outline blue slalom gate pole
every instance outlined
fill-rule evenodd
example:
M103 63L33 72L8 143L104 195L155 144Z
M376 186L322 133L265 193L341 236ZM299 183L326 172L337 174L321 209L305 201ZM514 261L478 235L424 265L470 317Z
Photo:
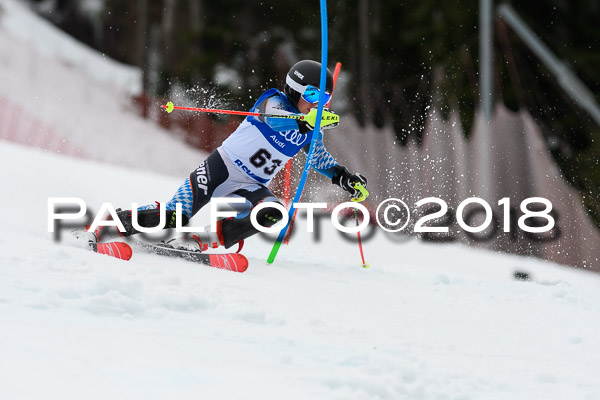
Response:
M326 0L320 0L321 27L322 33L321 62L320 89L316 120L313 131L313 135L306 161L297 190L288 213L288 222L285 227L281 230L267 260L269 264L273 263L287 231L291 223L294 216L294 204L300 201L307 178L311 168L314 148L320 134L320 125L325 99L327 68L328 39L327 28L327 19Z

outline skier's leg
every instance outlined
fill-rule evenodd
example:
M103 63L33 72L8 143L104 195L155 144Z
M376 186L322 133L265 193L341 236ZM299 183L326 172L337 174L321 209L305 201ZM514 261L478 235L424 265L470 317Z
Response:
M219 153L215 151L193 171L190 175L179 188L171 200L165 204L166 216L166 223L163 228L175 228L175 221L176 203L182 203L182 224L187 225L189 221L202 207L208 203L216 188L226 181L229 177L229 173ZM160 222L160 215L158 207L155 203L138 208L138 213L137 220L139 225L143 227L156 227ZM117 213L126 230L123 235L128 236L139 233L132 225L132 215L131 210L122 210Z
M252 209L262 202L266 203L270 202L282 204L280 200L272 194L268 188L261 186L255 190L241 189L232 194L245 198L248 209L240 213L235 217L228 218L222 221L221 232L223 240L223 245L228 248L241 241L259 232L251 222L250 217ZM256 218L258 224L265 227L271 227L281 220L283 216L280 210L274 207L265 207L258 211Z
M222 245L228 248L259 232L252 223L250 216L253 208L259 204L265 202L272 202L281 204L280 200L271 193L269 189L262 185L255 184L236 190L227 197L240 197L245 199L244 203L236 205L235 210L239 212L236 216L217 221L217 232L211 231L209 226L205 227L204 232L199 233L194 236L202 251ZM275 225L283 216L280 210L274 207L265 207L256 214L257 223L265 227L269 227Z
M165 204L166 222L163 229L166 229L175 227L176 215L176 203L182 203L182 225L187 225L192 215L192 210L193 196L189 176L179 188L171 200ZM143 227L156 227L160 222L160 214L159 205L155 203L139 207L137 210L137 220L139 225ZM126 230L125 232L122 232L123 236L130 236L139 232L133 228L132 221L132 214L131 210L118 210L117 213Z

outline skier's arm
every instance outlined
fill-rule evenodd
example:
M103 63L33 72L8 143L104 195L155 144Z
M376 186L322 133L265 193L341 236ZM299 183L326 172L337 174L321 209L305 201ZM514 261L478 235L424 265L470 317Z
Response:
M367 188L367 179L361 174L351 174L346 167L340 165L325 148L321 136L315 144L315 149L313 155L312 167L321 174L331 179L332 183L337 185L349 193L354 197L358 195L358 190L354 187L356 183L360 183L363 187ZM303 148L307 154L309 150L309 144Z
M338 166L333 167L333 172L332 183L336 184L346 191L351 194L353 198L357 198L361 194L359 190L354 186L359 182L365 189L367 186L367 181L366 177L359 173L355 174L350 173L346 167L342 167L341 165L336 165ZM368 191L363 199L369 196Z
M313 157L311 167L322 175L326 176L327 178L332 179L334 174L334 167L339 165L333 156L327 151L325 147L321 135L317 140L315 144L315 148L313 153ZM308 154L310 145L310 143L302 149Z

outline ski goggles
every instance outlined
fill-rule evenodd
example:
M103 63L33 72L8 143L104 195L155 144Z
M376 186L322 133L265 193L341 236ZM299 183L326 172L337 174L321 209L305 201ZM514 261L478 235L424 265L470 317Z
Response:
M305 90L304 91L301 96L306 102L311 104L318 103L319 101L320 94L320 90L317 88L311 85L307 85ZM330 94L326 92L324 94L324 103L327 104L331 98L331 94Z
M310 85L305 86L300 84L295 81L288 75L286 78L286 82L291 88L300 93L302 93L301 97L309 104L314 104L319 101L320 91L317 87ZM332 94L325 92L324 101L325 104L329 102Z

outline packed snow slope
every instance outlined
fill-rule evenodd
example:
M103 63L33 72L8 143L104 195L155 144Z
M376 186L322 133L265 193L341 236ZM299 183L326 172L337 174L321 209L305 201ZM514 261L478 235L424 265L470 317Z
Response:
M361 269L357 245L343 241L326 220L322 225L320 242L304 232L306 225L301 217L290 245L282 247L274 266L264 265L272 243L258 237L247 241L244 251L251 263L247 272L240 274L153 255L137 254L127 263L55 241L47 231L47 197L81 197L96 211L103 201L121 206L168 199L184 178L145 173L55 155L0 141L3 222L0 231L0 399L14 399L330 399L600 399L600 280L597 275L531 259L480 251L458 245L433 245L410 239L397 243L378 232L364 247L371 269ZM513 280L515 269L530 273L530 282ZM195 226L207 222L194 217Z
M189 173L194 167L190 160L205 158L205 154L186 145L180 137L164 130L153 121L141 119L130 97L141 94L141 69L118 63L77 41L32 12L22 0L0 0L0 138L62 154L76 154L83 158L97 160L119 165L174 174ZM150 105L150 113L156 114L162 111L158 102Z

